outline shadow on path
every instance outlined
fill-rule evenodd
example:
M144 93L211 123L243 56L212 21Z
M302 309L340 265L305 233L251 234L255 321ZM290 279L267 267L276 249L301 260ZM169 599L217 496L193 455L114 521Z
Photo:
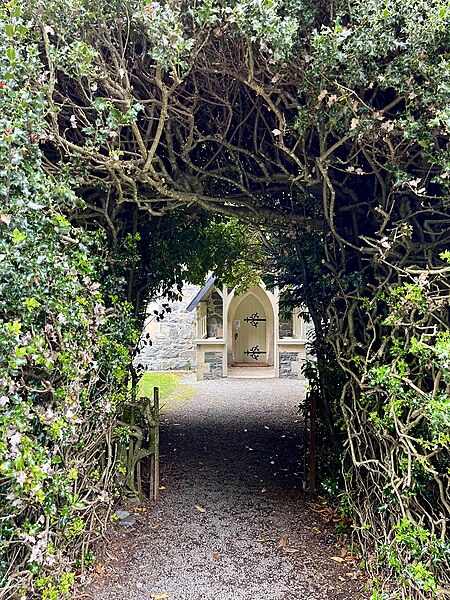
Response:
M104 572L87 588L92 597L107 600L151 600L153 596L173 600L289 600L362 599L360 578L353 565L332 560L340 551L332 526L326 525L301 498L302 426L297 409L304 389L299 382L286 380L227 379L194 383L195 397L170 405L161 420L161 501L144 512L136 511L137 523L126 531L115 524L111 531ZM285 548L278 547L282 537Z

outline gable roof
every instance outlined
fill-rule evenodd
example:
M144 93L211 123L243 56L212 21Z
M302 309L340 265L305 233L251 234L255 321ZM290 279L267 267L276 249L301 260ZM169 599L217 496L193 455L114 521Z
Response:
M206 295L214 284L215 280L214 277L210 277L205 284L199 291L189 304L186 309L187 313L193 311Z

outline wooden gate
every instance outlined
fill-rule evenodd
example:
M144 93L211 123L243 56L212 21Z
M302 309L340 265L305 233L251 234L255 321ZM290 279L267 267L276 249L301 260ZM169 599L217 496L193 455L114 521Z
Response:
M160 407L158 387L154 387L152 398L141 397L138 402L126 404L123 419L118 421L119 425L126 427L129 432L128 446L125 450L125 455L119 455L118 459L126 464L126 472L125 485L131 491L143 498L143 488L148 486L148 498L156 502L159 495L159 460L160 452L159 435Z

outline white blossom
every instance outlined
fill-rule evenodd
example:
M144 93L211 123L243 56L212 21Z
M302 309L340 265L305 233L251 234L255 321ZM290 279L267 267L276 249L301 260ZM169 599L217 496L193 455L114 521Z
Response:
M21 444L21 435L18 431L13 429L9 429L7 432L7 437L9 441L10 447L10 451L13 456L17 456L19 453L19 447Z
M35 562L41 565L44 561L44 553L47 547L47 543L45 539L41 539L33 546L29 560L31 562Z
M16 478L17 483L22 486L23 486L26 480L27 480L27 476L25 472L24 471L20 471Z
M44 417L47 422L51 421L55 419L55 414L52 408L48 407L45 413Z
M102 490L99 495L98 497L98 501L101 502L108 502L110 501L110 497L107 491L106 490Z
M47 566L53 566L56 562L56 557L52 554L47 554L45 558L44 564Z

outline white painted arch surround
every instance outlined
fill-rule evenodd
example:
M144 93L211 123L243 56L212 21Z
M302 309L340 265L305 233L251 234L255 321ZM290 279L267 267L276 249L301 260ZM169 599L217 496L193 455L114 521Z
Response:
M276 373L278 372L278 354L277 350L278 334L278 293L275 289L274 293L268 290L262 285L250 287L244 294L237 295L233 289L230 293L223 292L224 314L224 330L226 333L226 351L224 354L224 376L227 376L228 370L228 366L233 364L233 337L232 332L234 316L239 305L248 295L253 295L261 304L266 314L266 346L268 350L268 354L267 361L269 365L273 365Z

